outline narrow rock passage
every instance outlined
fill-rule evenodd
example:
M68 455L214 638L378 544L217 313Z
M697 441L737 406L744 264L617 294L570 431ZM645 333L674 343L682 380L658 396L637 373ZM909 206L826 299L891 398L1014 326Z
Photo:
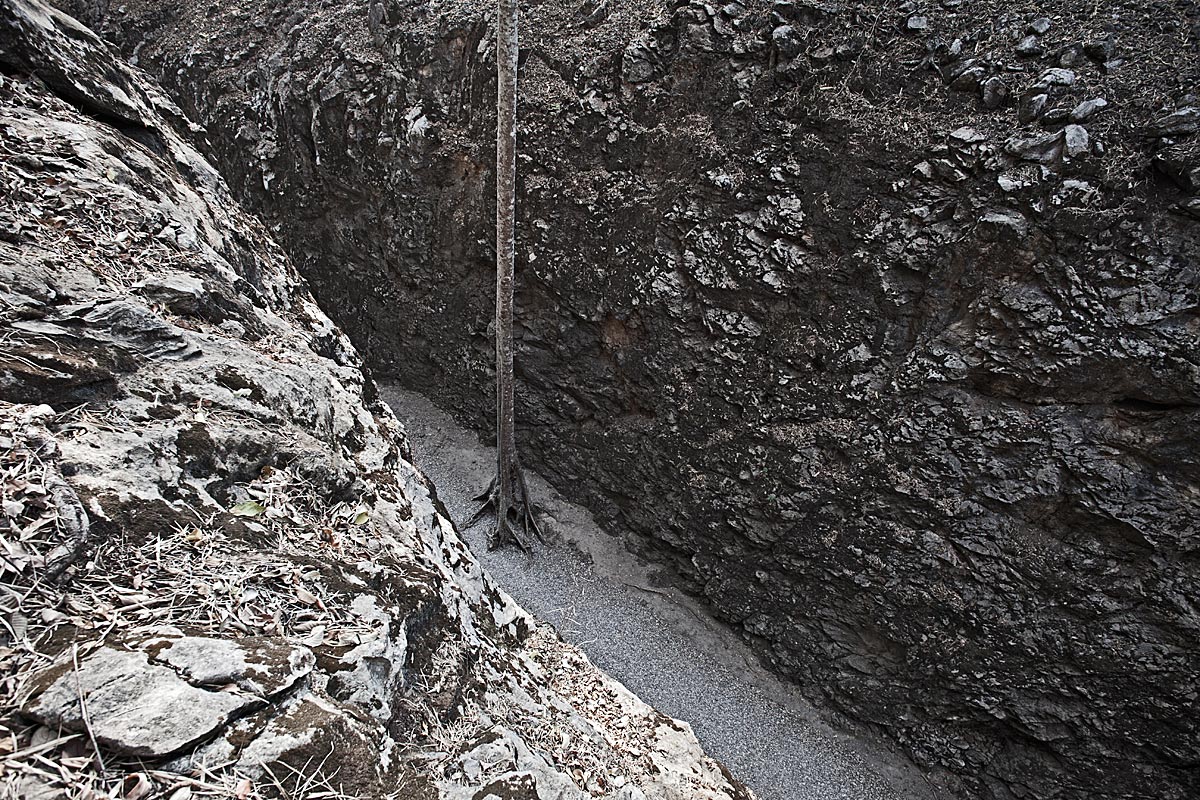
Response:
M513 548L487 552L485 524L463 531L474 552L497 581L528 610L556 626L564 637L582 648L594 662L662 712L690 723L704 746L764 800L913 800L934 796L918 770L883 745L854 738L823 723L813 707L756 663L746 647L677 590L656 585L653 568L626 551L617 540L601 531L586 510L566 502L537 475L530 474L533 497L551 517L547 531L560 542L539 550L531 561ZM407 428L418 465L435 482L440 497L458 524L468 519L474 507L472 497L485 486L494 469L494 451L421 396L394 386L383 386L383 394Z

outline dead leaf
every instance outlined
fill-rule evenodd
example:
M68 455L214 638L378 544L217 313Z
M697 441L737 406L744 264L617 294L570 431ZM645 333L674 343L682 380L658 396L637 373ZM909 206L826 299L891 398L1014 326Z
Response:
M243 778L235 787L233 794L237 800L245 800L250 794L252 790L252 781L248 778Z
M40 614L42 623L48 625L68 620L68 615L50 608L42 608Z
M134 773L126 775L122 783L122 796L128 800L139 800L153 791L154 787L153 783L142 773Z
M317 625L313 629L308 636L304 637L300 642L309 647L317 647L323 644L326 630L325 626Z
M246 517L256 517L264 513L267 509L261 504L254 501L245 501L234 506L230 509L230 513L235 516Z

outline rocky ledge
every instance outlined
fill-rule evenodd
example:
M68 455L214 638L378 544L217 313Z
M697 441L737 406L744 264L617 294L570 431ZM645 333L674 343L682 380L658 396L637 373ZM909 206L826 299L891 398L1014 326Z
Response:
M410 457L402 427L377 398L352 346L316 306L289 261L188 141L194 127L154 85L118 60L87 28L33 0L3 0L0 5L0 615L0 779L5 797L374 797L486 800L514 798L748 798L752 795L702 751L688 727L652 710L526 614L484 576Z

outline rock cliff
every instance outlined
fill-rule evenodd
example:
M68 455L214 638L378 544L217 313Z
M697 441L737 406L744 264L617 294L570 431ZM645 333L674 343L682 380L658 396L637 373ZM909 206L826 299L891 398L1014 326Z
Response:
M76 21L33 0L1 0L0 5L0 604L0 795L6 798L331 797L477 800L592 797L749 800L752 795L703 753L688 727L652 710L526 613L482 573L411 457L402 428L376 395L349 340L320 311L287 257L188 141L194 128L168 98Z
M553 0L526 3L522 88L518 404L527 458L754 641L775 668L902 743L923 763L959 772L975 796L1001 798L1193 797L1199 791L1197 719L1200 341L1197 10L1192 2L1033 3L992 0L649 2ZM214 157L238 195L255 208L374 369L420 388L485 431L490 362L490 178L494 59L489 3L356 0L197 4L71 0L141 65L158 75L206 130Z

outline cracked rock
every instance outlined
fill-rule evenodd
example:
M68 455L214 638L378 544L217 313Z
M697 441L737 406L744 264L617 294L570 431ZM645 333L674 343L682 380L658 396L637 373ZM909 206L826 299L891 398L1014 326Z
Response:
M187 682L172 668L151 664L146 653L119 650L104 646L80 661L77 672L69 662L45 669L33 678L34 694L22 709L23 713L48 726L79 732L89 729L101 745L119 754L143 757L166 757L204 739L225 725L231 717L261 702L256 697L201 689Z
M1049 133L1030 137L1014 138L1008 140L1005 145L1006 151L1020 159L1042 163L1050 163L1060 154L1061 133Z
M267 637L255 637L238 640L187 636L173 640L153 639L143 647L153 653L153 660L169 665L194 684L217 687L232 684L245 691L264 697L271 697L292 687L312 670L315 660L311 651L306 648L291 646L280 640Z

